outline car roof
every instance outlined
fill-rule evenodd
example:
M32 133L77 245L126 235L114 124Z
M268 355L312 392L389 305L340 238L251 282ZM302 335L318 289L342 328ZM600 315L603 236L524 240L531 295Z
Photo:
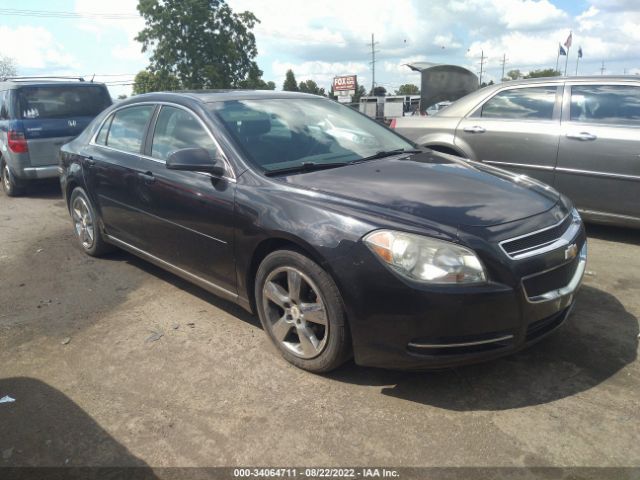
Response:
M132 104L140 102L178 102L186 100L190 100L205 103L210 103L223 101L244 100L269 99L315 98L325 98L321 96L297 92L261 90L222 89L220 90L194 90L163 92L158 92L135 95L124 101L119 103L118 105Z
M62 86L60 87L79 86L83 87L88 86L105 86L105 84L97 82L75 81L45 80L36 79L30 80L16 80L10 79L4 80L0 78L0 87L4 87L3 89L8 89L24 87L43 86Z

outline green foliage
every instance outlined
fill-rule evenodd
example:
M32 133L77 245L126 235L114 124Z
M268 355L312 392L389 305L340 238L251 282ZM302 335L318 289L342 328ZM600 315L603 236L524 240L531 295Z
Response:
M395 91L395 95L416 95L420 94L420 90L419 87L413 84L403 84Z
M257 68L253 60L257 54L256 42L252 29L259 20L250 12L234 13L224 0L139 0L137 9L145 21L145 27L135 38L141 43L143 52L148 50L153 52L150 59L150 72L166 72L175 76L184 89L216 88L235 88L248 77L252 68Z
M382 97L386 96L387 92L385 87L381 86L378 86L373 89L372 94L374 96Z
M324 88L320 88L313 80L310 79L306 81L301 81L298 86L300 92L312 94L317 95L325 96L325 92Z
M243 89L266 90L275 90L276 84L272 81L266 82L262 79L263 71L258 68L254 61L250 69L247 78L239 82L238 87Z
M0 55L0 78L4 77L13 76L17 76L17 69L15 59L6 56Z
M546 69L540 69L532 71L531 71L523 78L536 78L551 77L560 76L561 74L560 72L552 68L548 68Z
M127 95L125 94L122 94L118 95L117 99L122 100L126 99L127 97Z
M510 80L515 80L522 77L522 74L520 70L516 69L515 70L511 70L507 72L507 77L505 77L505 79Z
M366 95L366 90L364 86L360 85L356 82L356 87L352 102L357 103L359 102L361 97Z
M139 94L151 92L179 90L182 88L179 80L172 74L165 71L153 72L145 70L142 70L134 77L133 94Z
M283 84L283 90L286 91L299 91L299 88L296 81L294 73L290 68L286 73L285 80Z

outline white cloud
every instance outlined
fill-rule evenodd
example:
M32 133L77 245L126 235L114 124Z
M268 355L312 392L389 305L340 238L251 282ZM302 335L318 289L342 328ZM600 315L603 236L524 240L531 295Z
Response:
M65 47L55 40L51 32L43 27L19 26L13 28L5 26L0 26L0 37L2 41L0 45L0 54L15 58L19 69L46 69L50 70L73 69L77 68L78 63L74 56L67 52Z

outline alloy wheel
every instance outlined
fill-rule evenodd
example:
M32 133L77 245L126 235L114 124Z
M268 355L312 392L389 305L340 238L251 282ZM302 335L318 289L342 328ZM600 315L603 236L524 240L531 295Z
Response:
M11 186L10 173L7 165L5 165L2 171L2 179L4 188L6 192L12 191L11 190Z
M287 350L299 358L308 359L313 358L321 354L326 345L329 334L329 325L326 309L318 288L310 278L299 270L292 267L281 267L271 272L266 279L263 289L263 308L273 337Z
M79 196L74 199L72 206L72 216L76 235L85 249L89 249L93 246L95 233L94 227L94 223L91 211L86 200L81 196Z

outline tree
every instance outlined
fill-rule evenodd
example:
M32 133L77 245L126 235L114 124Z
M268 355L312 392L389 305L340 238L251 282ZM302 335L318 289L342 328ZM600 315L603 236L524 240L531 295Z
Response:
M310 79L306 81L301 81L298 86L300 92L313 94L318 95L325 96L325 92L324 88L318 87L315 81Z
M494 85L494 81L492 80L491 80L487 83L488 82L483 82L480 84L480 88L485 88L483 87Z
M180 82L176 76L165 71L154 72L146 70L142 70L134 77L133 94L139 94L151 92L180 90L182 87Z
M257 51L255 37L251 30L259 20L250 12L234 13L224 0L139 0L137 8L145 22L145 28L134 38L142 44L142 52L152 51L149 70L153 72L163 72L174 75L179 81L183 88L189 89L208 88L232 88L248 77L250 70L254 68Z
M125 94L122 94L118 95L117 99L122 100L126 99L127 97L127 95Z
M506 78L510 80L517 80L517 79L522 77L522 73L517 69L513 70L511 70L507 72L507 76Z
M382 97L386 96L387 92L385 87L381 86L378 86L373 89L372 94L373 96L377 96Z
M413 84L403 84L395 91L395 95L419 95L420 93L420 88Z
M547 68L549 69L540 69L532 71L531 71L523 78L534 78L551 77L560 76L561 74L560 72L552 68Z
M283 90L286 91L299 91L299 90L295 77L294 72L290 69L286 71L285 80L283 84Z
M275 90L276 85L273 81L266 82L262 79L263 71L258 68L254 61L250 69L247 78L239 82L239 87L244 89L265 90Z
M13 58L5 56L0 56L0 78L12 76L16 76L17 74L16 62Z
M361 97L366 95L366 90L364 86L360 85L357 84L357 81L356 84L355 94L353 97L353 103L357 103L359 102Z

